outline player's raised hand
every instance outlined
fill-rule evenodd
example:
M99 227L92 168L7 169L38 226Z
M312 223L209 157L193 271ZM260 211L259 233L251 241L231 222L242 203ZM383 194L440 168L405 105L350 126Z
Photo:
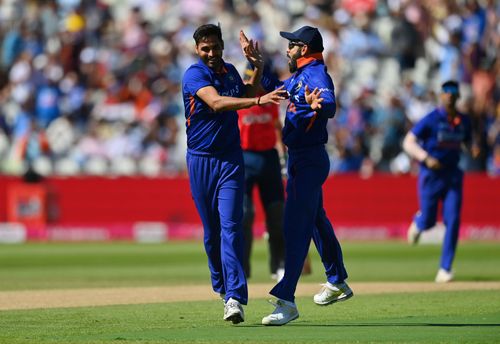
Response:
M258 42L251 39L249 40L243 31L244 30L240 30L240 34L239 37L240 41L240 45L242 49L244 55L250 63L254 66L258 68L262 68L264 64L264 59L261 52L260 53Z
M316 110L321 109L321 102L323 102L324 98L320 98L320 95L321 91L317 87L311 92L308 86L306 84L305 89L305 99L306 101L310 106L312 110Z
M282 86L278 88L273 91L266 94L260 97L259 105L270 104L270 103L279 104L280 101L286 99L287 91L285 90L283 84Z

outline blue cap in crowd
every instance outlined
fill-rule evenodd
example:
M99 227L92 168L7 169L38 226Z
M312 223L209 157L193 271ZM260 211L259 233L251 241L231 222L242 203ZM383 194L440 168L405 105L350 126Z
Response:
M309 46L310 49L314 52L321 52L324 50L322 37L318 29L310 26L304 26L299 29L293 32L288 32L280 31L280 35L290 41L300 42L304 43Z
M443 93L447 93L459 96L460 94L459 90L459 86L458 82L454 81L455 80L452 80L444 82L441 87Z

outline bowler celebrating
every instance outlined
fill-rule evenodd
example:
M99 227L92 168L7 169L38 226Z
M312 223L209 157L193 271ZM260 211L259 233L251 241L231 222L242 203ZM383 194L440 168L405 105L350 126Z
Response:
M237 324L245 320L242 305L247 304L248 296L246 279L242 264L243 248L242 215L243 217L244 168L236 110L262 104L277 103L282 99L284 91L279 89L259 97L254 97L259 86L263 65L263 60L256 43L247 40L244 34L240 31L240 40L245 39L246 43L244 52L250 62L255 66L256 70L248 85L244 84L235 67L222 59L224 44L220 27L209 24L198 27L193 35L198 62L189 67L183 76L182 89L185 109L187 142L187 166L192 196L204 226L204 243L210 270L213 290L224 298L224 320Z

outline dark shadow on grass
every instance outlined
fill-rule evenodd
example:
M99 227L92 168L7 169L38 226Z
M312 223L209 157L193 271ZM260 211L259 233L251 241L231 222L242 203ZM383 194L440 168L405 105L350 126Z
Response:
M290 323L285 326L308 327L428 327L492 327L500 327L500 324L474 324L452 323L373 323L355 324L357 323L349 324L316 324L312 323L310 324L297 322L299 323ZM259 327L264 325L243 325L250 327ZM279 327L278 325L273 327Z

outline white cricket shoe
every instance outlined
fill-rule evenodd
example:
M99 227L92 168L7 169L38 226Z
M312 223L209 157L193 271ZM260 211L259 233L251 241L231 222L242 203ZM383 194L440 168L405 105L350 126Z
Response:
M295 303L287 301L281 299L277 299L276 303L268 301L276 307L272 314L267 316L262 319L262 324L268 326L279 326L284 325L298 318L299 316L298 310Z
M244 313L243 308L239 301L235 300L231 298L225 303L224 308L224 315L223 319L226 321L230 321L234 324L237 324L244 321Z
M420 238L422 232L419 230L415 222L413 221L410 226L407 232L407 240L410 245L416 245L418 242Z
M442 268L440 268L436 276L435 281L437 283L447 283L452 281L454 276L453 277L453 273Z
M346 283L332 284L329 281L321 286L323 286L320 292L314 296L313 300L317 305L321 305L325 306L333 303L347 300L353 296L353 292L350 288Z

